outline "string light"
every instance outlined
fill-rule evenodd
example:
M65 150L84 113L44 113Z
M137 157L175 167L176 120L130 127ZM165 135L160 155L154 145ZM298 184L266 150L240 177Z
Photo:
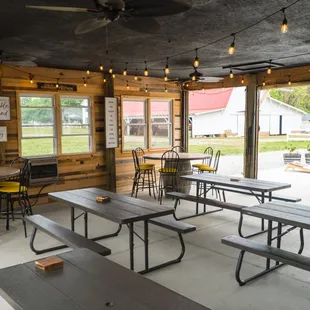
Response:
M192 81L196 81L196 75L194 75L191 77Z
M262 84L264 87L266 85L265 78L265 76Z
M85 78L83 78L84 87L87 87L87 84Z
M86 72L88 76L90 73L90 69L88 68Z
M164 74L164 81L167 82L168 80L168 78L166 74Z
M282 9L282 10L284 18L283 19L282 25L281 28L281 32L283 33L287 33L288 31L288 24L285 12L285 8Z
M110 74L114 73L113 72L113 61L111 61L111 65L109 71Z
M103 65L101 63L99 67L100 71L103 71L104 69Z
M126 87L128 91L129 88L129 84L127 79L127 82Z
M272 70L271 65L269 65L267 70L267 74L271 74L272 72ZM270 62L271 62L271 61L270 60Z
M233 36L233 40L228 50L228 53L231 55L233 55L235 51L235 34L230 35Z
M144 76L148 76L149 72L148 74L147 61L145 61L145 65Z
M138 80L137 69L136 70L136 74L135 72L134 80L138 81L136 80Z
M112 74L112 78L115 79L116 78L115 74Z
M104 78L103 81L103 83L106 83L106 78Z
M230 69L230 75L229 73L230 78L233 78L234 76L232 69Z
M196 55L196 56L193 63L194 68L198 68L199 66L199 61L198 52L198 48L195 49Z
M126 66L123 72L123 75L126 76L127 74L127 68L128 62L126 62Z
M244 84L245 80L244 82L244 76L242 75L241 83Z
M288 86L289 85L290 87L292 83L291 82L291 78L289 74Z
M170 73L169 65L168 64L169 58L168 56L166 62L165 73L166 75Z
M145 91L147 94L148 90L148 84L146 84Z
M29 80L31 84L33 84L33 80L34 76L31 74L29 74Z
M56 88L59 88L59 79L57 79Z
M168 92L167 86L165 84L165 92Z

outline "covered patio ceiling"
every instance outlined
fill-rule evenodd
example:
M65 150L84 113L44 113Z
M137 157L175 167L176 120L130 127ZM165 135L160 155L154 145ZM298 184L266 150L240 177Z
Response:
M91 70L99 71L99 63L103 64L107 70L112 60L115 73L121 73L128 61L128 74L134 75L137 67L139 75L143 75L145 65L143 61L148 61L149 76L161 77L166 63L166 58L187 51L193 51L168 59L172 78L187 78L193 70L192 63L195 56L194 49L236 32L262 19L272 13L295 2L294 0L192 0L184 1L193 7L186 12L168 16L155 17L162 27L157 34L145 34L124 28L116 21L104 27L86 34L77 35L73 32L79 24L89 18L94 17L96 13L57 12L28 9L24 5L46 5L95 8L93 0L3 0L0 9L0 27L1 31L0 48L3 52L2 59L8 61L17 55L33 60L38 66L58 68L86 70L89 65ZM230 69L222 69L222 66L264 60L272 60L283 64L288 67L310 64L310 0L301 0L286 10L289 30L286 34L280 33L283 16L282 11L236 36L236 49L234 55L228 55L228 48L232 41L232 36L199 50L200 65L198 70L206 76L226 76ZM155 0L142 0L139 2L154 5ZM126 5L133 1L137 4L138 0L125 0ZM172 0L165 0L166 4ZM108 54L106 51L108 41Z

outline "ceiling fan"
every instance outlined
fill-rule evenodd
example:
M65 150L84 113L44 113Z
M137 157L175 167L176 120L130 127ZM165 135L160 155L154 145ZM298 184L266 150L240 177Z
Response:
M225 78L220 77L202 76L204 75L200 72L198 72L197 68L194 68L194 72L193 72L189 74L189 78L181 79L172 79L167 81L170 82L185 83L194 82L213 83L219 82L220 81L224 79Z
M103 27L112 22L118 21L120 25L135 31L152 34L157 32L161 27L159 23L152 17L177 14L189 10L191 6L178 0L151 0L147 1L143 0L93 0L95 8L80 8L76 7L54 6L26 5L26 8L62 12L80 12L98 14L95 18L88 19L77 26L75 30L75 35L84 34Z
M33 67L38 65L34 62L36 59L36 58L31 56L20 54L22 55L10 54L4 53L4 52L0 50L0 63L6 63L15 65L20 66L26 66Z

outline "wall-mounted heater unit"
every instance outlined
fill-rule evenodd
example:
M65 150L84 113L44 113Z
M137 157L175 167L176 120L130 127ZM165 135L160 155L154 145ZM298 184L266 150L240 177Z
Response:
M31 163L31 172L30 185L36 185L38 186L43 185L54 184L58 182L58 162L56 157L41 157L39 158L29 158L29 159Z

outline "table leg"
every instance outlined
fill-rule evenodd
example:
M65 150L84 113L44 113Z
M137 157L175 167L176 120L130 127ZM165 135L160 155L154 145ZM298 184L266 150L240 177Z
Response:
M129 238L130 254L130 269L134 271L134 224L132 223L130 223L128 227L129 227Z
M145 255L145 270L147 271L149 268L149 251L148 244L149 246L148 233L148 221L146 221L148 220L144 221L144 239Z
M267 244L270 246L272 242L272 221L270 220L268 220L268 225L267 240ZM271 259L267 258L266 263L266 269L270 269L270 260Z
M277 234L279 237L277 239L277 248L281 248L281 242L282 226L282 222L281 224L279 221L277 230ZM276 265L278 265L281 263L277 261L276 260Z
M200 183L198 180L197 182L196 191L196 196L198 200L199 194ZM199 204L197 200L196 205L196 214L198 214L199 210Z
M75 209L72 205L71 207L71 230L74 231L75 231Z
M206 198L206 183L203 184L204 198ZM206 204L204 204L204 212L206 212Z
M84 234L85 238L88 238L88 214L86 211L84 214Z
M264 221L264 219L261 219L261 229L262 231L265 230ZM265 200L265 194L263 191L261 196L262 198L261 203L264 204Z

